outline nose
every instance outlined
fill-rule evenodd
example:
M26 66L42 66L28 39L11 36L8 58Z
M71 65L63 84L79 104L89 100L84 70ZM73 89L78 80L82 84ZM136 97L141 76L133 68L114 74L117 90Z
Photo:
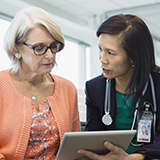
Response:
M55 57L56 54L51 52L51 51L50 47L48 47L45 54L45 58L51 58Z
M99 55L99 59L101 63L105 64L108 63L108 59L107 54L106 55L104 51L102 51Z

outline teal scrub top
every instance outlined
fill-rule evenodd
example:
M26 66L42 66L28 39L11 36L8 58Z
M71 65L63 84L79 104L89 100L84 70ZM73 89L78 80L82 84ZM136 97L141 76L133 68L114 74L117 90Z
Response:
M130 130L132 126L134 115L135 108L134 106L131 110L132 96L135 96L135 93L131 96L127 98L127 95L125 94L119 93L121 92L116 91L116 99L117 107L115 119L113 125L113 129L116 130ZM131 144L130 144L126 152L129 154L130 154L136 151L141 147L137 146L134 146ZM132 141L133 144L137 144L136 136L135 136Z

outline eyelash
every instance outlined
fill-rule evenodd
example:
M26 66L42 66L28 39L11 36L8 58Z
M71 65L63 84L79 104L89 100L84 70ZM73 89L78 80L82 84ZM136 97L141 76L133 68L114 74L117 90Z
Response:
M97 49L102 50L100 46L97 47L99 48Z
M114 55L112 52L108 51L108 52L110 55Z
M115 55L110 51L106 50L108 54L113 55ZM99 45L98 47L101 52L102 50L102 49Z

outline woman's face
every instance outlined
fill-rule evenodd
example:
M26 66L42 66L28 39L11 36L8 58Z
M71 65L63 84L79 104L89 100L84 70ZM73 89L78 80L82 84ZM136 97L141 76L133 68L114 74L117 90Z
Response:
M25 73L33 75L40 75L48 73L50 73L56 62L55 63L56 54L51 52L51 51L49 48L47 51L44 55L39 56L35 55L33 49L23 44L22 47L19 47L19 52L21 55L21 71L23 71ZM35 45L42 44L48 46L50 46L51 43L55 41L55 40L43 26L37 26L29 31L27 38L28 39L24 42L32 46L37 46Z
M99 37L99 43L98 41L99 47L99 57L101 64L102 70L105 77L110 79L117 78L122 77L120 78L126 79L130 78L132 74L133 70L132 64L132 60L128 57L125 51L121 46L121 38L118 36L113 36L106 34L101 34Z

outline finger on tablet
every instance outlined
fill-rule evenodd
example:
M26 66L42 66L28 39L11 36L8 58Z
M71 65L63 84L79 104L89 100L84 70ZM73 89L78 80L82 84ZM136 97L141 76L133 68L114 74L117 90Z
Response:
M76 152L78 153L86 156L93 160L100 160L100 155L97 155L97 154L90 151L84 150L85 149L80 149Z

